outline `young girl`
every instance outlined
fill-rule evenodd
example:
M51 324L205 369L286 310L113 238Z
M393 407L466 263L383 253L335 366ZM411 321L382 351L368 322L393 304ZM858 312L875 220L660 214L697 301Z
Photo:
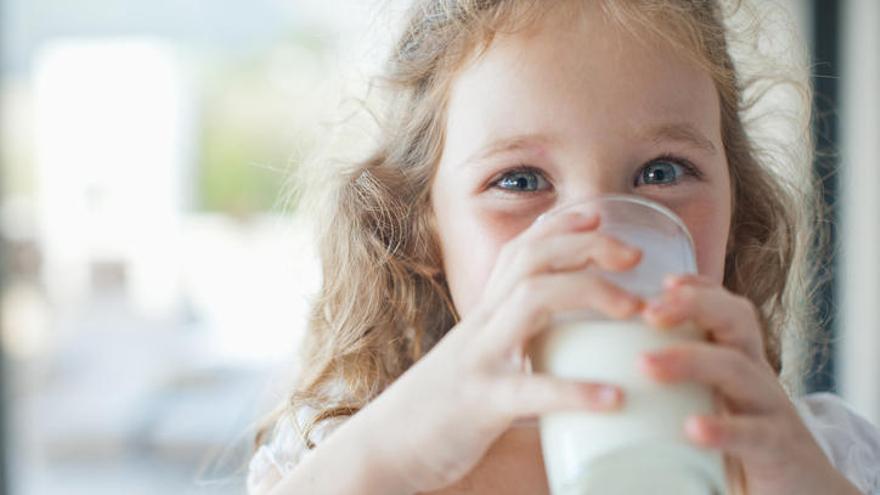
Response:
M577 383L525 372L523 351L557 311L589 307L615 318L640 317L661 332L689 318L706 330L708 340L643 356L640 369L658 381L694 381L715 387L725 410L716 415L690 417L682 426L692 442L725 452L733 491L755 495L880 493L880 433L829 393L791 399L780 379L783 369L798 372L796 359L782 359L783 330L809 329L807 252L811 239L808 183L764 159L745 130L743 114L750 104L730 57L721 6L710 0L418 0L389 66L393 96L376 153L338 175L322 223L323 284L312 311L305 367L297 388L256 439L259 447L250 464L248 484L252 494L548 494L537 427L527 420L552 411L577 410L611 413L626 402L626 392L611 383ZM580 269L591 263L610 270L626 270L637 264L640 252L598 232L596 217L553 213L563 206L604 193L638 194L664 204L682 218L694 238L700 276L670 276L664 294L651 302L637 298Z

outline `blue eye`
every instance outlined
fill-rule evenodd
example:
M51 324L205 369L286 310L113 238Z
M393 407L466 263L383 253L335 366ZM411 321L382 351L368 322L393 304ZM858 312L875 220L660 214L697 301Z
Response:
M681 160L670 158L661 158L653 161L641 169L636 181L636 186L643 185L670 185L678 182L685 176L697 176L697 174L691 165Z
M497 181L493 183L493 186L508 192L519 193L527 193L539 191L548 184L542 173L539 171L530 167L522 167L504 173Z

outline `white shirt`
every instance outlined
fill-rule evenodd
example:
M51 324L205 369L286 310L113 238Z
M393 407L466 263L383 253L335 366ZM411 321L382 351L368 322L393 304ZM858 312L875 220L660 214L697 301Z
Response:
M817 442L822 448L834 467L844 474L854 485L867 495L880 495L880 430L866 419L858 414L838 396L828 393L809 394L794 402L805 424L809 428Z
M828 393L815 393L795 399L794 403L804 422L833 465L866 495L880 495L880 430L858 414L838 396ZM260 446L250 461L247 482L248 495L260 495L268 492L275 483L292 470L302 457L310 452L306 447L301 434L289 418L278 421L268 444ZM310 437L314 443L318 443L340 425L344 418L337 418L323 423L314 430ZM298 421L303 425L313 411L304 408L298 412Z

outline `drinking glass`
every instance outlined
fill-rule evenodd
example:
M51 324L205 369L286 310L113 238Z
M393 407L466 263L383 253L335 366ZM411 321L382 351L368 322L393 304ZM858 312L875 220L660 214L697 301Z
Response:
M555 314L550 328L534 341L529 353L532 370L570 379L610 383L623 387L625 400L621 409L610 412L562 412L545 415L539 419L542 449L552 495L640 495L649 493L687 495L723 494L727 489L721 452L697 447L685 437L683 426L688 414L714 412L714 403L711 388L697 383L660 384L638 370L637 361L640 354L704 336L690 321L673 329L661 330L647 326L638 315L627 320L609 318L590 309ZM682 220L666 207L641 197L626 195L607 195L564 207L558 211L578 210L599 212L599 231L642 250L642 258L635 268L621 272L603 271L591 263L584 270L594 271L626 290L643 298L649 298L661 294L663 278L668 274L696 273L695 253L691 236Z

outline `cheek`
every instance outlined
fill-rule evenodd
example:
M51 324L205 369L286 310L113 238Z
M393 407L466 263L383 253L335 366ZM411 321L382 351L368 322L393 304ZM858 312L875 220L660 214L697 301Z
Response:
M481 207L477 204L461 201L455 206L437 210L438 227L443 251L444 270L453 300L459 315L464 317L481 297L500 251L506 243L528 227L533 220L531 215L517 215Z
M719 283L723 282L724 266L729 225L729 207L716 201L709 200L690 203L684 210L677 211L687 226L694 240L699 273Z

